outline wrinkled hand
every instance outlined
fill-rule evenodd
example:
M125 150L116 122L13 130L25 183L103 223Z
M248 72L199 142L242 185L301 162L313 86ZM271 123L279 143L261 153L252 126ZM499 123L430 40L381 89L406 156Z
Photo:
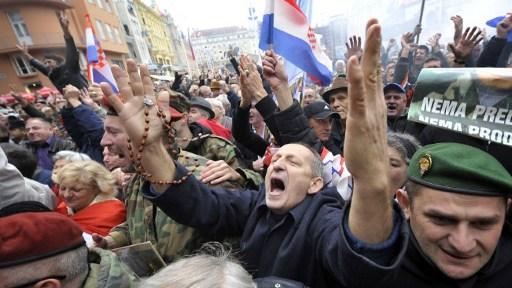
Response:
M216 161L208 160L205 169L201 172L200 176L200 180L204 183L208 183L214 185L220 184L225 181L238 181L243 179L243 177L231 167L223 160Z
M24 42L20 43L22 44L17 44L16 46L18 50L24 54L25 56L29 56L30 55L28 51L28 47L26 43Z
M440 48L439 41L442 35L441 33L436 33L431 37L429 38L428 43L432 48L432 52L439 51Z
M258 100L266 96L266 91L264 90L262 80L256 66L247 55L241 55L239 68L240 72L240 85L242 92L241 107L249 107L253 98Z
M346 128L344 154L347 166L354 179L354 188L348 221L350 230L356 238L368 243L379 243L388 238L393 228L391 199L392 195L388 177L389 167L389 161L386 152L388 148L386 133L387 129L386 118L386 108L384 100L380 58L381 38L381 27L376 19L370 19L366 27L366 39L361 62L355 57L350 58L348 64L348 82L349 110L346 122Z
M461 16L457 15L450 17L451 20L454 24L455 31L454 34L454 43L458 43L458 42L462 36L463 26L463 19Z
M474 47L480 43L484 39L481 36L481 30L477 27L473 27L470 31L470 27L467 27L458 43L455 45L452 43L448 44L451 51L454 53L455 59L464 60L468 58L471 54Z
M507 38L507 34L512 30L512 14L508 13L503 20L499 22L496 28L496 37L499 38L505 39Z
M417 24L414 29L412 33L413 39L416 36L421 35L419 34L423 31L422 30L421 24Z
M260 158L260 159L253 161L252 166L253 170L258 171L263 171L264 169L264 158Z
M83 103L90 107L96 107L97 105L92 99L89 94L89 92L87 88L83 88L81 91L80 96L79 94L81 102Z
M97 247L104 249L107 249L108 247L108 243L106 239L102 236L98 234L94 233L91 235L94 242L94 246Z
M79 89L74 86L70 84L69 84L65 86L63 90L63 95L65 99L69 101L72 100L78 100L79 102L81 92Z
M126 131L136 151L143 137L145 122L145 114L144 116L145 106L144 101L151 105L147 107L149 111L148 118L150 122L150 129L146 140L145 145L150 145L162 141L162 134L163 130L161 120L157 115L155 107L157 104L154 94L153 83L146 65L141 65L140 70L140 75L136 62L132 59L127 59L127 72L123 71L119 66L113 64L112 71L113 75L117 83L121 97L118 97L112 90L111 86L107 83L101 83L101 87L104 94L108 98L109 102L117 112Z
M361 41L361 37L355 36L355 35L349 38L350 45L347 41L346 43L347 53L347 59L353 56L361 57L363 50L362 51Z
M401 44L402 48L407 49L412 49L416 46L415 45L413 42L414 35L410 32L407 32L403 34L401 38Z
M386 130L386 108L383 94L380 56L381 28L376 19L371 19L367 25L367 35L363 52L361 63L354 57L350 58L348 63L349 87L348 91L349 97L349 106L346 124L345 155L347 166L355 179L362 179L367 178L371 182L372 175L387 175L388 164L386 158L387 145Z
M288 77L284 68L284 66L275 53L271 50L267 50L264 57L262 62L263 66L263 74L265 78L270 84L272 89L276 90L284 86L288 87Z

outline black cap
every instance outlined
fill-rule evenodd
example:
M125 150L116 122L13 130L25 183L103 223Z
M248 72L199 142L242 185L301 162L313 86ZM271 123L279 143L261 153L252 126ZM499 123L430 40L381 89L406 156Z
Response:
M317 119L325 119L329 117L333 117L338 118L340 117L338 113L332 111L329 105L323 101L315 101L304 107L304 113L307 118L308 119L312 118Z
M196 97L192 97L190 101L190 107L197 107L206 111L211 116L207 119L213 119L215 116L214 111L213 111L210 103L204 99L205 98L194 96Z

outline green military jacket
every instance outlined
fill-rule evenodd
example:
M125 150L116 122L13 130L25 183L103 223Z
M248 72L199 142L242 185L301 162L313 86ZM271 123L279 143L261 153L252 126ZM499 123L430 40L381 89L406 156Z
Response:
M199 248L204 241L196 230L192 228L178 223L168 216L151 202L143 197L141 190L142 185L145 181L142 176L136 175L127 186L125 190L125 203L127 214L127 220L123 223L113 228L110 232L107 238L108 246L111 249L144 242L149 241L153 244L166 263L170 263L182 256L190 254ZM192 172L197 178L204 167L207 159L197 155L181 150L178 156L178 162L190 170L194 169L197 162L200 166ZM225 182L221 187L232 188L241 188L237 183Z
M251 169L247 169L243 167L238 155L236 146L232 143L224 138L213 135L209 135L192 142L184 149L188 151L214 161L223 160L231 167L237 171L244 179L240 184L244 187L257 190L259 185L263 182L262 176L257 172Z
M88 258L90 271L83 287L86 288L108 288L131 287L137 287L136 284L137 276L132 272L130 268L123 264L113 252L93 247L89 249L89 253Z

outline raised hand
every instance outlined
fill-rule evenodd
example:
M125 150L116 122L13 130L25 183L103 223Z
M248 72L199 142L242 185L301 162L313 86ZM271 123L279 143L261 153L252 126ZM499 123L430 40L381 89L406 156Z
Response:
M439 50L440 48L439 41L442 35L441 33L437 33L435 34L429 38L428 43L432 48L432 52L440 51Z
M353 56L361 57L363 50L362 51L361 41L361 37L355 36L355 35L349 38L349 42L350 43L346 42L347 54L347 59Z
M283 64L278 59L276 54L271 50L265 52L265 56L262 62L263 66L263 74L266 80L268 80L275 95L277 99L279 108L282 110L284 110L291 106L293 102L292 96L290 91L288 88L288 77L284 68Z
M59 22L62 28L66 31L68 28L69 30L69 21L65 13L65 11L60 11L58 15L59 19Z
M242 107L250 107L253 97L257 101L261 100L267 94L263 87L262 79L258 71L256 66L247 55L241 55L239 68L240 72L240 85L242 92L242 97L240 105Z
M285 70L283 65L275 53L271 50L267 50L264 57L262 62L263 66L263 74L265 78L270 84L272 89L277 89L281 86L285 85L286 87L288 84L288 77Z
M123 71L119 66L113 64L112 72L120 92L120 97L113 92L111 86L107 83L101 83L102 91L118 114L124 129L131 141L132 151L138 153L140 144L143 152L136 156L144 168L146 173L151 174L151 181L171 181L174 177L175 167L171 157L166 151L163 140L163 122L157 111L157 102L155 98L152 81L148 69L146 65L140 65L140 72L135 60L127 59L127 72ZM163 192L167 187L167 185L156 185L155 190ZM169 107L161 107L165 110Z
M451 20L454 24L455 31L454 34L454 43L458 43L458 42L462 36L463 26L463 19L461 16L457 15L450 17Z
M499 22L496 28L496 37L499 38L505 39L507 38L507 34L512 30L512 14L508 13L503 20Z
M354 190L349 215L349 228L356 237L366 243L378 243L384 241L390 234L393 226L392 222L391 191L388 176L389 165L386 151L388 150L386 133L387 129L386 118L386 108L384 100L380 58L381 36L381 27L376 19L370 19L366 27L366 39L361 62L355 57L351 57L348 62L348 80L349 110L346 122L346 128L344 154L347 166L354 179Z
M477 27L472 28L468 27L464 32L461 38L456 44L450 43L449 46L450 50L453 52L456 60L463 61L467 59L471 54L474 47L480 43L484 39L481 35L481 30Z

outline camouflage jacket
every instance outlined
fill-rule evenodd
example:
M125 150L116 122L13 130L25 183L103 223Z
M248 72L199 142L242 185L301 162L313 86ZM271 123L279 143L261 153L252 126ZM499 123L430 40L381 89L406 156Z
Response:
M178 223L168 216L149 200L143 198L141 188L145 181L140 175L136 175L130 182L125 189L125 203L127 214L127 220L123 223L113 228L110 232L107 238L109 249L150 241L155 247L166 263L170 263L182 256L189 254L198 249L205 239L201 238L198 232L192 228ZM207 159L182 150L179 153L178 162L190 170L194 169L196 161L200 166L192 172L197 178L204 167ZM241 188L237 183L225 182L221 187L230 188Z
M243 187L256 190L263 181L262 176L257 172L251 169L248 169L242 166L242 160L239 158L241 154L236 146L232 143L224 138L213 135L209 135L192 142L185 148L185 150L195 154L200 155L210 160L216 161L223 160L240 174L244 178L240 183ZM193 130L193 134L195 134Z
M83 287L86 288L107 288L130 287L137 287L136 282L137 276L124 264L120 260L113 252L93 247L94 248L89 248L89 255L88 255L90 271Z

